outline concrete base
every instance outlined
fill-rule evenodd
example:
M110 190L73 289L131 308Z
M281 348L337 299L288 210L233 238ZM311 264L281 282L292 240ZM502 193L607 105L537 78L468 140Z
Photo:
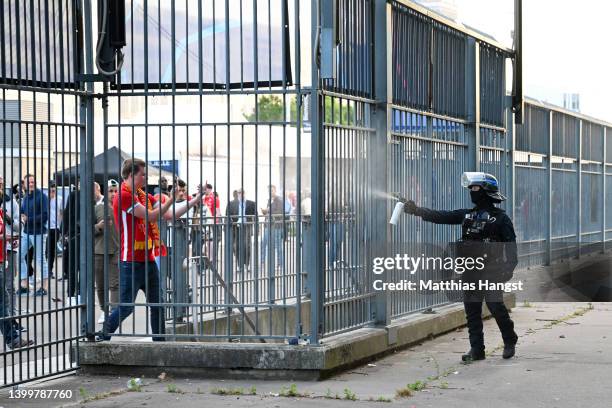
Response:
M243 312L235 308L229 318L225 313L219 313L215 316L208 315L196 325L192 324L177 324L175 329L173 325L167 325L166 333L174 333L182 335L194 334L194 330L197 335L192 338L181 337L178 341L204 342L214 342L219 341L214 337L203 337L223 333L227 333L238 338L242 335L251 336L265 334L269 334L280 337L295 330L297 313L296 303L291 300L283 307L268 307L264 304L256 311L252 308L245 308ZM301 325L303 332L308 333L310 329L310 300L301 300ZM283 339L266 339L266 343L283 343ZM249 321L258 328L258 332L250 325Z
M389 326L380 328L363 328L325 339L320 346L293 346L282 344L174 342L143 343L139 342L118 342L80 343L78 350L79 363L84 374L120 374L136 376L158 376L162 371L177 377L185 376L191 378L206 377L280 379L287 380L315 380L324 378L334 373L369 361L396 350L445 333L464 326L466 322L462 303L435 308L435 314L416 314L395 320ZM511 294L505 297L505 302L510 309L515 306L515 297ZM483 312L485 317L491 316L485 305Z

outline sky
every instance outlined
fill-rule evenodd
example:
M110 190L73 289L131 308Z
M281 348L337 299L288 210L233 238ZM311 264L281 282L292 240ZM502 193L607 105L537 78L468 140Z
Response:
M523 0L523 75L525 95L559 105L563 103L563 93L580 93L581 113L612 122L612 2L605 0L583 0L579 2L571 0ZM513 27L514 0L455 0L458 10L460 21L492 35L506 46L512 47L511 31Z

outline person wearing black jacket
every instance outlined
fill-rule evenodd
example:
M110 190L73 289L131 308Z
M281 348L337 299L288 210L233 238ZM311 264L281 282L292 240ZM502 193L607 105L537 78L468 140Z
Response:
M70 305L76 305L78 302L77 297L79 290L77 277L80 268L79 263L79 245L80 223L80 181L77 179L77 188L72 191L69 196L64 210L62 226L62 233L65 238L66 243L63 254L63 271L64 279L68 279L68 295L70 298Z
M241 187L237 192L237 197L229 203L226 212L231 217L232 227L232 243L233 253L237 261L237 267L240 269L244 265L245 270L249 270L251 255L251 242L253 230L253 226L257 213L255 202L245 199L244 191Z
M482 256L487 253L485 266L479 278L495 282L504 282L510 279L518 262L517 254L516 237L512 223L508 215L495 205L506 199L499 191L497 179L491 175L483 173L463 173L462 184L470 190L471 201L476 205L472 208L449 211L438 211L418 206L412 201L403 199L405 212L420 217L424 220L438 224L462 224L462 236L456 247L459 252L471 252L470 256ZM503 359L514 357L518 337L514 330L514 324L503 301L503 291L477 290L464 291L464 303L471 349L461 357L465 362L485 359L485 350L482 317L482 301L486 302L501 332L504 343Z

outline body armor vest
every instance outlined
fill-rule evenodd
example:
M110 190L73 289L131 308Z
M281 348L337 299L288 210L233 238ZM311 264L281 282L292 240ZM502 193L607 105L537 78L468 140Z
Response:
M496 216L500 213L497 211L477 210L475 209L466 215L462 223L462 234L461 241L497 242L501 241L496 222L497 220Z

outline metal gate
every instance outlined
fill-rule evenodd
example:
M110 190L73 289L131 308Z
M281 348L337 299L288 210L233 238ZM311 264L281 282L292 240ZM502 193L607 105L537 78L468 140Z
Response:
M176 341L247 341L270 342L295 341L303 333L302 302L308 300L305 267L303 238L310 230L309 190L311 165L308 140L310 124L304 116L307 79L302 78L303 50L310 45L310 31L300 29L301 17L310 9L294 0L247 1L207 0L180 2L152 2L126 1L126 38L120 74L113 75L101 91L103 124L92 149L100 165L92 171L104 194L117 181L119 192L114 208L110 203L97 213L98 219L108 219L116 209L120 243L117 247L106 234L96 239L94 275L98 276L96 297L91 288L88 333L100 332L103 337ZM123 161L141 159L147 163L142 194L148 194L162 207L167 200L175 200L166 213L144 218L143 229L146 236L158 228L162 248L154 259L131 262L137 243L126 241L139 221L122 208L131 195L124 195L126 189L136 191L139 186L131 185L121 175ZM135 268L146 269L144 290L134 297L123 289L140 285Z
M79 74L85 72L83 48L91 43L91 36L85 39L82 28L89 24L81 1L45 2L6 0L0 6L0 137L2 141L0 176L2 181L0 188L2 218L0 222L3 257L0 275L0 319L2 331L0 386L13 385L74 370L79 365L69 354L83 336L84 306L78 295L85 283L79 277L79 271L84 269L86 256L78 256L80 248L86 248L86 238L78 232L84 220L83 200L79 200L78 183L79 166L86 160L86 133L87 111L91 106L91 92L79 80ZM61 171L73 167L73 172Z

